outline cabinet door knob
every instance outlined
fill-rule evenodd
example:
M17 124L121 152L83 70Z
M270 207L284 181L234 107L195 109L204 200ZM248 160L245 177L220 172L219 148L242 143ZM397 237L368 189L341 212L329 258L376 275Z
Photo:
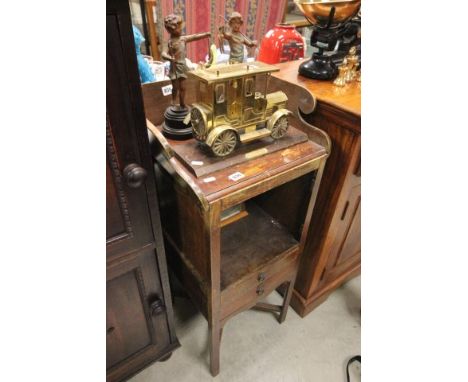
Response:
M150 305L150 311L152 316L155 316L160 314L164 312L165 311L165 307L161 299L160 298L156 298Z
M140 187L145 181L147 175L147 171L143 168L137 164L133 163L128 165L124 168L123 175L126 182L129 187L136 188Z
M112 326L110 327L106 330L106 334L110 334L116 329Z
M259 286L258 288L257 286L256 292L258 296L263 295L264 291L264 290L263 286Z

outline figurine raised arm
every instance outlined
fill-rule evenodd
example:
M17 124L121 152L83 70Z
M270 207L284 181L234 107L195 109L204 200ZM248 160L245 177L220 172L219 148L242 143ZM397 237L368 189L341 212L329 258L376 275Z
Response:
M253 47L258 45L257 40L251 40L244 35L240 30L240 29L243 24L243 20L242 15L238 12L232 12L229 18L228 23L231 31L227 31L225 27L223 26L219 28L220 35L227 40L230 46L230 52L229 63L242 63L244 60L244 49L243 44L249 47Z
M163 58L170 61L170 67L169 76L171 80L173 88L172 91L172 105L176 104L177 95L179 94L179 104L181 109L186 109L185 100L185 81L187 77L186 73L189 69L186 64L186 43L202 39L211 36L210 32L181 36L183 19L178 15L172 14L164 17L164 24L165 28L170 35L170 38L168 42L168 49L161 54Z

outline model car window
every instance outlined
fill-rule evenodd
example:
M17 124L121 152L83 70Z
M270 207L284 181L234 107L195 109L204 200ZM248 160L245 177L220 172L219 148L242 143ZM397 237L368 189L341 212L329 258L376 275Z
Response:
M267 76L264 74L260 74L255 77L255 97L258 98L264 98L265 95L267 91L266 84L267 86Z
M232 80L231 83L231 87L235 89L239 88L238 87L238 80Z
M245 80L245 96L250 96L253 94L254 82L252 78L249 78Z
M215 89L216 99L216 103L223 103L225 100L225 89L224 84L217 84Z
M200 87L200 92L202 95L203 96L206 92L206 87L205 83L201 82L199 83Z

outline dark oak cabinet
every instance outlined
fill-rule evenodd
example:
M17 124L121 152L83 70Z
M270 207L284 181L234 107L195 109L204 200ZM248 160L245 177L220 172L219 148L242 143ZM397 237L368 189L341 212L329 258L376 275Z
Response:
M106 195L106 261L107 267L106 364L108 381L121 381L127 379L152 362L167 359L175 348L179 346L174 329L172 306L154 176L152 170L146 126L132 33L128 2L124 0L107 1L106 20Z

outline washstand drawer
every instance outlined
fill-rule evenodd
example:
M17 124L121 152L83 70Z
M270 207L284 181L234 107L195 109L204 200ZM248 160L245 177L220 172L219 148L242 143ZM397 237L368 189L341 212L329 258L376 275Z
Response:
M238 312L249 308L255 305L257 301L261 300L283 283L291 278L297 268L297 262L299 258L299 251L297 246L287 253L250 273L243 278L221 291L221 321Z

